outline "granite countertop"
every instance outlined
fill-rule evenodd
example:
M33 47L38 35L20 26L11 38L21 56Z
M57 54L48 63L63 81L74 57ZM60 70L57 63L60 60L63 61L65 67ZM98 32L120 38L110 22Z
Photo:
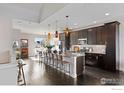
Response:
M100 52L84 52L87 53L98 54L107 54L103 52L104 53Z
M75 62L75 59L80 56L85 56L85 53L72 53L68 55L64 54L63 56L63 60L67 61L72 63Z
M71 58L72 57L85 56L85 53L72 53L68 54L62 54L63 57L67 57Z

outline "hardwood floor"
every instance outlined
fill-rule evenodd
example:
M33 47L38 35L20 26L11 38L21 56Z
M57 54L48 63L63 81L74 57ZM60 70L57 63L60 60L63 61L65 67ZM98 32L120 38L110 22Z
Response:
M25 60L25 63L28 64L24 66L24 71L26 80L26 84L29 85L124 85L124 73L121 72L117 73L108 72L97 68L90 67L86 67L86 70L84 74L80 76L75 79L67 75L66 75L63 73L47 65L42 62L29 60ZM101 79L106 79L107 83L101 82Z

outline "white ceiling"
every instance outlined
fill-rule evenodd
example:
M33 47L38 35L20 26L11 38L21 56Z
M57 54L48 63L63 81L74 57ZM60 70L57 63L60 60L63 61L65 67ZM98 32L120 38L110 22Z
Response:
M77 4L79 3L75 3L71 4L62 4L64 5L58 4L54 4L55 7L52 7L52 4L48 4L48 6L46 6L42 4L38 4L38 5L34 10L30 7L26 8L35 12L31 14L28 16L32 17L32 21L39 22L37 21L41 20L41 23L36 23L25 21L20 22L22 23L18 23L18 20L14 20L14 27L20 29L22 29L23 32L29 33L42 34L49 31L55 31L55 21L58 20L58 29L59 31L63 29L64 29L65 25L65 16L68 15L69 15L69 27L73 29L77 28L90 26L114 20L119 17L123 18L124 16L124 4L114 4L108 3L110 4L105 3L101 4L97 3L83 3ZM40 19L36 18L33 18L39 15L39 13L38 11L40 11ZM51 27L49 28L48 29L48 24L51 24ZM110 14L106 16L105 13L109 13ZM42 7L42 8L39 9L39 7ZM44 9L43 8L43 6L45 6ZM36 9L37 11L33 11ZM49 12L52 11L54 12ZM36 12L36 14L34 13ZM22 15L23 17L23 14Z
M51 15L57 11L62 8L66 5L68 4L56 4L52 3L54 4L44 3L10 3L6 4L0 3L0 15L6 15L10 16L15 19L19 19L27 21L36 22L38 23L39 22Z
M17 3L19 4L0 4L0 15L6 15L10 16L15 19L15 18L18 19L29 21L38 22L39 21L40 9L41 9L43 5L41 4L21 4Z

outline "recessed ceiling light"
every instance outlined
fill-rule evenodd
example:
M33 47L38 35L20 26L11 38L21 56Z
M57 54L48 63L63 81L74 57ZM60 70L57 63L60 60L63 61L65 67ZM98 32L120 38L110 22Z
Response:
M79 24L75 23L73 24L76 26Z
M93 21L93 23L96 23L96 21Z
M106 16L111 15L109 13L105 13Z

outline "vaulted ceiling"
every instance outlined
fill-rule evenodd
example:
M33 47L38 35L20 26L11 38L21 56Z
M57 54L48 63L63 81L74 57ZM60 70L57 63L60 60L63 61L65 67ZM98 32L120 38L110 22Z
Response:
M48 17L56 12L60 9L67 5L68 4L58 4L52 3L54 4L46 3L16 3L2 4L1 2L0 7L0 15L6 15L10 16L15 19L25 20L26 21L40 23L40 21L44 20Z
M73 29L95 25L106 22L118 20L116 19L121 17L122 21L124 17L124 4L118 3L113 4L111 3L75 3L71 4L59 3L28 3L26 4L0 4L0 15L7 15L14 19L13 22L13 28L21 29L22 32L29 33L39 34L43 34L48 31L55 32L55 23L57 19L58 21L58 31L62 31L62 29L64 29L66 21L65 18L66 15L69 15L69 27ZM51 27L49 28L48 29L48 24L51 24Z

